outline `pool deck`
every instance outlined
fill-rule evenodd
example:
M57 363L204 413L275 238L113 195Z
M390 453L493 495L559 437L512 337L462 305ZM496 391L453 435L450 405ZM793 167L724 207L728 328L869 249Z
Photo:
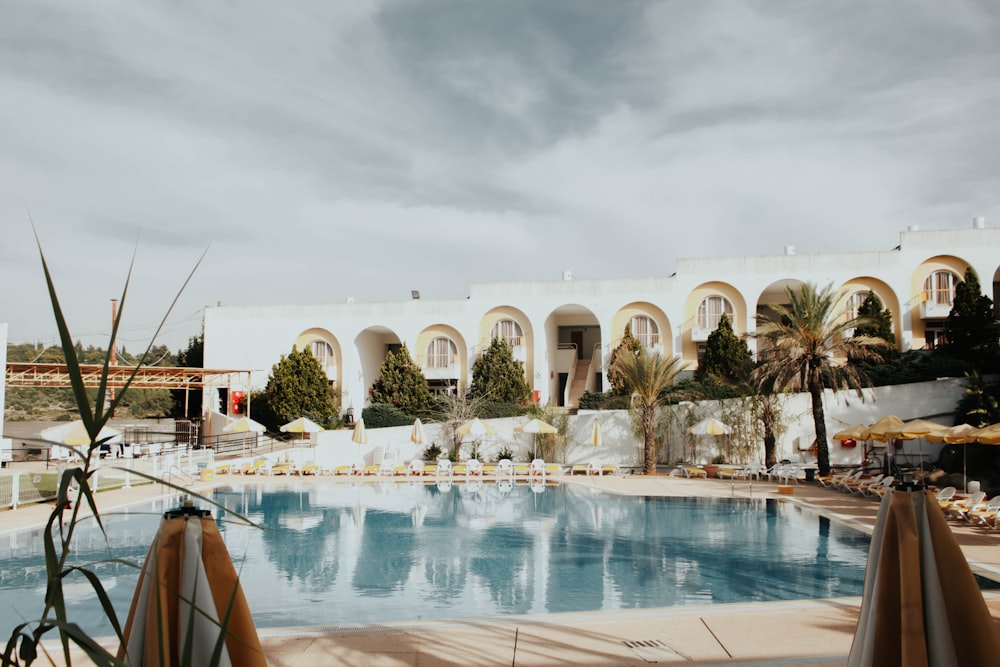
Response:
M568 665L620 666L656 663L714 665L846 665L860 606L860 598L752 603L489 618L347 627L260 629L259 634L269 665L282 667L395 666L423 667L480 665L545 666ZM559 476L560 481L634 495L705 497L771 497L803 506L871 533L879 502L804 482L794 485L792 494L778 494L777 484L764 481L701 479L665 476L628 475L620 477ZM949 521L955 535L974 570L1000 582L1000 530L989 531ZM0 512L0 533L43 525L52 506L41 505ZM149 500L161 494L161 487L150 485L100 493L100 507L106 510ZM316 483L312 477L261 477L256 482L306 485ZM1000 629L1000 592L985 592L983 596ZM233 477L195 485L195 492L233 481ZM240 482L255 483L255 477L236 477ZM345 478L320 477L321 482Z

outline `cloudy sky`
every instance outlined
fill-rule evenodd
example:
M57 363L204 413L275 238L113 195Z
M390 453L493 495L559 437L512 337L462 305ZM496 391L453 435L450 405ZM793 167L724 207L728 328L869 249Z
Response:
M1000 3L918 0L899 3L767 1L447 0L176 2L6 0L0 27L0 322L7 321L11 342L54 341L56 334L31 221L49 263L75 339L102 346L110 328L111 298L120 294L132 255L136 256L121 338L132 352L144 346L198 258L208 252L171 315L161 341L178 350L199 331L204 306L407 299L412 288L426 299L464 298L471 283L559 279L564 268L580 279L663 276L680 257L780 253L786 244L805 252L889 250L908 225L939 229L969 227L975 215L1000 225Z

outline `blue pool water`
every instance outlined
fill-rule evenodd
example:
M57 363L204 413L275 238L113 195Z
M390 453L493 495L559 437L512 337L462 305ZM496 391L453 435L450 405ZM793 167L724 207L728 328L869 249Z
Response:
M764 499L700 499L615 496L572 485L533 487L493 483L446 486L415 484L329 484L307 485L298 490L278 485L218 488L214 499L229 509L216 517L238 570L258 628L333 625L503 615L664 607L682 605L855 596L861 593L869 540L867 535L786 503ZM38 532L0 538L0 636L7 637L13 625L40 612L45 575ZM75 555L80 563L120 558L141 564L159 523L159 514L179 501L172 499L156 506L106 516L112 547L110 553L97 529L80 534ZM82 580L67 584L71 615L93 634L111 634L110 625L99 624L99 605ZM137 578L135 569L119 564L96 565L123 622ZM232 511L247 516L261 527L250 527L233 521Z

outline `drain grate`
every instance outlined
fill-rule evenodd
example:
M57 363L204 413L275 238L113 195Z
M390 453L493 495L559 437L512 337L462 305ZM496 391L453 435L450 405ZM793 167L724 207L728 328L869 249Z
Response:
M640 658L648 663L669 662L683 662L688 661L686 657L679 654L661 640L624 640L623 644L630 649Z

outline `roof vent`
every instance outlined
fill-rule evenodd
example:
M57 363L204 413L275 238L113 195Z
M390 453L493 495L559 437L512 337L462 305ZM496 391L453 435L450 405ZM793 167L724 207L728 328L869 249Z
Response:
M907 227L907 231L912 232L920 231L919 230L919 225L914 224L912 225L908 225Z
M573 275L572 270L563 270L562 275L562 280L565 281L572 281L573 279Z
M977 216L973 218L973 228L978 229L984 229L986 226L986 220L984 216Z
M784 248L784 254L789 256L794 255L796 254L796 250L794 245L786 245Z

